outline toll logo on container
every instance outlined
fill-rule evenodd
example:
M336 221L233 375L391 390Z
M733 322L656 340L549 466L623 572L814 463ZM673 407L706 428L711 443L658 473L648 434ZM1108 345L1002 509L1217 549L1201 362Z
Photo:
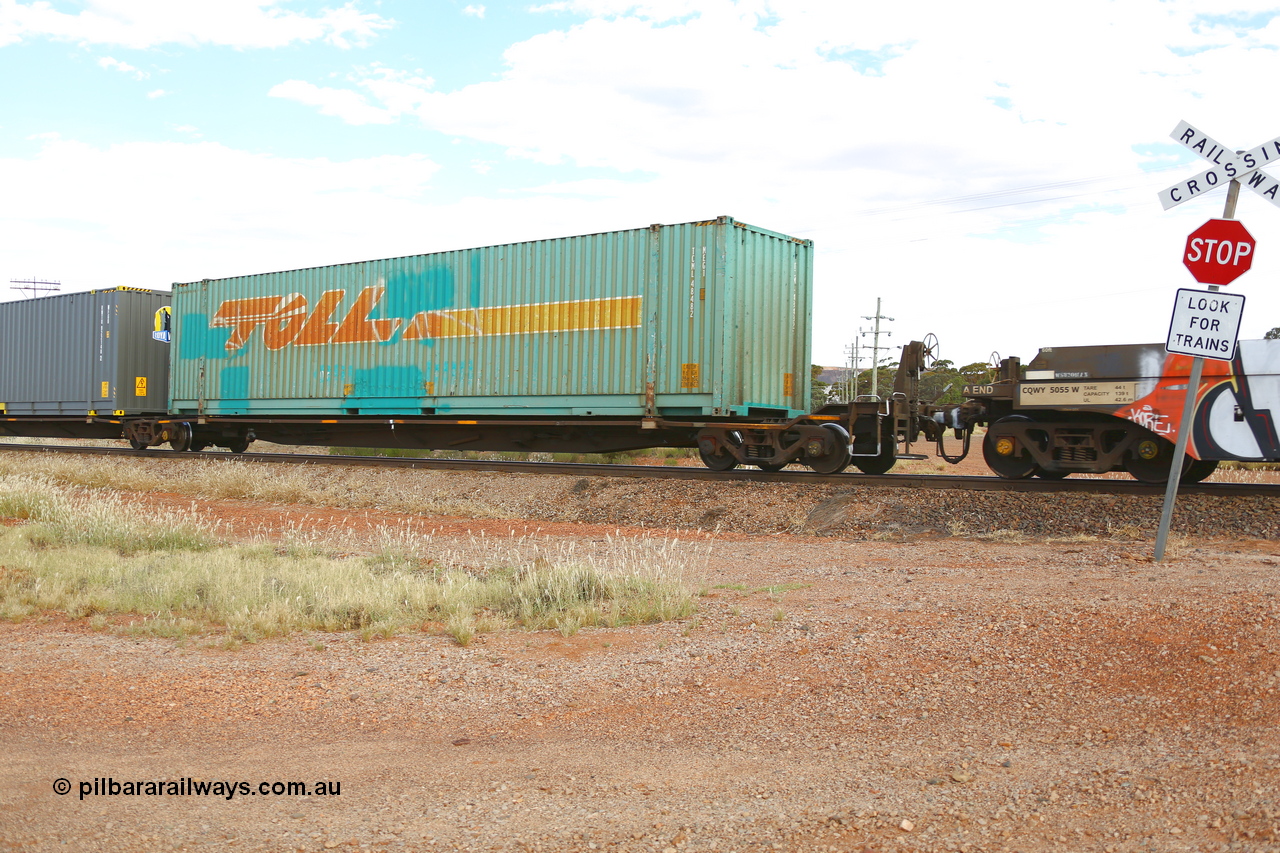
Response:
M153 339L164 343L171 343L171 320L172 310L171 306L163 306L155 312L154 319L154 325L152 333Z
M229 327L233 330L224 348L230 353L242 349L260 326L264 347L273 352L287 347L370 342L383 343L392 341L398 333L403 341L463 337L632 328L641 326L641 296L631 296L478 308L449 309L418 312L410 318L375 318L371 316L385 293L385 287L373 286L362 289L340 320L335 320L346 295L346 290L325 291L312 306L302 293L223 300L209 322L211 327Z

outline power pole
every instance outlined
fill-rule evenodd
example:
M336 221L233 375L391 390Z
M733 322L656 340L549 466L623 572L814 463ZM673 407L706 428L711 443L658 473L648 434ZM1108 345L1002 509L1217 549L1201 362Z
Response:
M878 296L875 316L864 316L863 319L874 320L874 328L869 331L861 331L862 335L872 334L872 380L871 395L874 397L878 396L878 371L880 363L878 353L882 348L888 351L889 347L881 347L878 342L882 333L880 327L880 320L894 321L894 318L886 316L881 313L881 300ZM885 330L884 335L888 337L892 333Z
M57 281L52 281L40 279L30 279L28 280L10 280L10 289L19 291L33 298L44 292L60 292L61 283Z
M845 402L854 400L857 395L858 387L857 375L861 359L859 348L859 340L856 336L852 343L845 347L844 352L847 357L848 371L845 382Z

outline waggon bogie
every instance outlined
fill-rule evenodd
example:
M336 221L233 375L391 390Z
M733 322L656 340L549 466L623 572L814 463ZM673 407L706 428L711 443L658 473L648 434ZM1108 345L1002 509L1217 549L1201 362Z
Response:
M1122 471L1143 482L1165 483L1171 472L1179 430L1191 430L1179 478L1184 482L1199 482L1214 473L1221 459L1271 460L1280 454L1273 413L1280 409L1280 341L1242 341L1232 362L1214 361L1197 388L1188 390L1190 358L1167 355L1159 344L1045 349L1024 369L1013 359L1001 363L1001 380L991 384L966 386L961 416L973 424L988 424L982 451L989 467L1001 476L1060 478L1075 473L1097 474ZM1186 393L1196 393L1193 420L1183 425L1180 414Z

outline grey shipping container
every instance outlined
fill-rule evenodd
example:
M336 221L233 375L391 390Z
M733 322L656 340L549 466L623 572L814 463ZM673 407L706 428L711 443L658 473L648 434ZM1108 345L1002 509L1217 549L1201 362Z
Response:
M170 293L132 288L116 288L0 303L0 413L16 416L122 416L165 412L167 401L169 344L153 335L158 310L170 304Z
M191 416L332 415L743 416L785 416L808 411L812 243L721 217L709 220L174 285L174 341L171 413Z

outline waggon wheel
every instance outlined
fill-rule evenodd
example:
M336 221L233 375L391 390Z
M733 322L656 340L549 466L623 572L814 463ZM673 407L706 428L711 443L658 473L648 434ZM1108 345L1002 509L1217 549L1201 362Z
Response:
M135 438L131 437L128 440L131 448L136 451L148 449L149 445Z
M1031 456L1026 454L1020 456L1014 455L1018 449L1018 442L1011 435L1000 436L996 428L1002 423L1017 422L1028 422L1032 420L1024 416L1012 415L996 421L986 435L983 442L983 457L989 468L1000 477L1008 479L1026 479L1038 473L1040 469Z
M1049 480L1059 480L1064 479L1069 476L1071 472L1059 470L1047 470L1042 468L1038 468L1035 473L1036 477Z
M757 463L757 467L762 471L769 473L775 473L783 470L789 463L774 464L772 463Z
M848 467L851 461L849 435L843 428L836 424L827 423L822 425L824 429L831 431L836 434L830 437L832 448L821 454L812 456L807 454L801 461L808 467L817 473L826 475L838 473ZM806 445L810 442L819 440L815 438L807 440Z
M226 445L229 451L234 454L244 453L248 448L252 440L245 436L238 436Z
M699 447L699 456L706 467L714 471L726 471L736 468L739 463L736 457L730 452L722 448L717 448L718 452L710 455ZM742 442L741 434L735 432L725 433L725 441L730 442L740 446Z
M189 423L179 422L171 426L171 437L169 441L170 446L174 451L183 452L192 450L192 430Z
M1138 440L1124 461L1124 467L1131 476L1140 481L1153 484L1167 484L1175 448L1175 444L1155 435ZM1191 461L1188 456L1184 461L1183 470L1185 473Z
M737 467L739 463L735 457L728 453L723 453L711 455L699 450L700 457L704 465L708 468L715 471L726 471Z
M1218 460L1195 460L1189 466L1185 467L1180 482L1186 484L1199 483L1211 476L1216 470L1218 466Z

